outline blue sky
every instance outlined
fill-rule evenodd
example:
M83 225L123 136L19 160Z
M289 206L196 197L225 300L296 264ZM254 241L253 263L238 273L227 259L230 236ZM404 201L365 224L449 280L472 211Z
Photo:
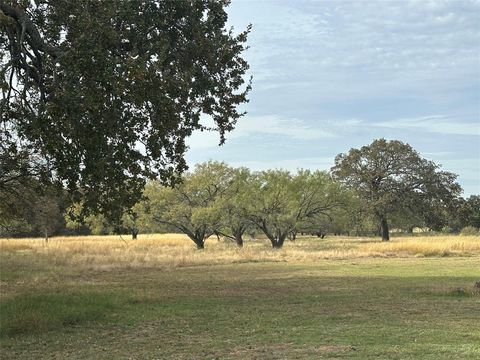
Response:
M246 166L254 170L283 168L294 171L299 168L330 169L336 154L371 143L376 138L397 139L411 144L422 156L442 165L443 169L457 173L465 195L480 194L480 1L428 1L370 1L234 0L228 9L230 25L238 32L251 23L253 28L248 41L250 48L245 55L251 66L250 73L253 77L253 89L249 96L251 102L242 107L249 113L239 121L235 130L227 135L227 143L218 148L218 133L195 133L188 141L190 149L186 157L189 165L212 159L226 162L234 166Z

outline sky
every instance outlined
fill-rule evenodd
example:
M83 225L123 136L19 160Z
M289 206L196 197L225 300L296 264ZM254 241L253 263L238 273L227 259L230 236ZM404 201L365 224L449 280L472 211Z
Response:
M238 121L236 129L228 134L226 144L220 147L218 133L196 132L187 142L190 147L186 157L189 165L209 160L224 161L233 166L246 166L253 170L282 168L294 171L300 168L329 170L336 155L369 144L376 138L396 139L408 143L424 157L442 165L442 169L456 173L465 195L480 194L480 0L446 0L393 1L233 0L228 9L229 23L237 34L250 23L253 27L247 43L250 47L244 56L250 65L249 75L253 75L253 88L249 95L250 102L240 108L248 113Z

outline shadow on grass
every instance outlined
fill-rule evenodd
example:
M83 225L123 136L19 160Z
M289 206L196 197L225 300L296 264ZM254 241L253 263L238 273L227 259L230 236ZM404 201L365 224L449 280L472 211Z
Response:
M0 337L35 333L39 333L51 330L56 330L66 327L93 321L100 321L105 319L106 315L120 307L123 302L117 293L104 293L85 292L81 293L49 293L25 295L20 297L13 298L0 303Z

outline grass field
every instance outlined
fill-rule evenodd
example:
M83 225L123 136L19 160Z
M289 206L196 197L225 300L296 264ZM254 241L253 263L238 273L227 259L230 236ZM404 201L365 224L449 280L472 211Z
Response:
M0 359L317 359L321 358L398 359L480 359L480 290L473 286L480 279L480 237L428 237L394 238L389 244L370 238L329 237L325 239L301 238L279 250L272 250L265 240L247 241L243 249L209 238L203 251L195 250L194 244L182 235L145 235L134 241L116 236L100 237L52 238L47 246L39 239L0 239Z

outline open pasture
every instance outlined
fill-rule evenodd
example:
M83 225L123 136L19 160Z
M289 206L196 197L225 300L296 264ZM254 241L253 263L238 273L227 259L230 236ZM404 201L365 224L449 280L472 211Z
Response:
M182 235L142 235L135 241L117 236L51 238L47 246L41 239L0 239L0 281L0 354L2 359L93 359L273 359L370 358L475 359L480 357L480 291L473 286L480 278L480 238L475 236L415 237L396 237L386 244L374 238L330 237L323 239L301 237L294 242L287 242L282 250L272 250L267 240L247 240L242 250L231 243L208 238L203 251L195 250L195 244Z

